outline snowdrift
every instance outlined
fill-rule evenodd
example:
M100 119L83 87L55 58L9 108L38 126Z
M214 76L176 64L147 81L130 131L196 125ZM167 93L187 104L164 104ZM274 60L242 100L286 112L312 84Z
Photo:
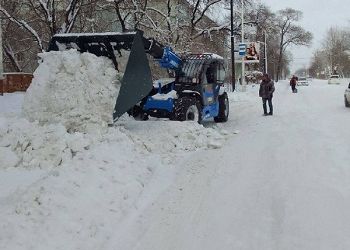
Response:
M193 151L205 148L215 148L220 147L225 137L213 129L207 129L202 126L192 122L184 123L179 122L159 121L137 122L125 116L117 125L118 129L106 126L111 122L116 98L118 94L120 82L117 74L110 60L106 58L87 53L80 54L75 50L60 52L49 52L40 54L42 61L34 74L34 79L24 98L22 109L22 113L25 118L0 118L0 168L18 167L46 169L59 166L72 160L77 154L89 150L91 146L95 146L107 140L112 140L116 137L120 138L126 135L133 141L134 147L149 153L176 153L180 151ZM125 145L125 140L116 145L115 154Z
M118 76L109 60L88 54L80 54L73 50L65 52L51 52L41 54L42 61L34 76L34 80L24 98L21 114L8 116L0 114L0 202L1 206L0 219L0 249L8 250L17 249L105 249L106 242L115 236L115 229L127 215L138 208L141 197L149 202L168 185L175 171L184 158L190 157L184 153L221 147L227 136L224 131L204 127L194 122L178 122L158 120L136 121L125 116L113 127L106 126L111 120L116 97L119 89ZM21 99L13 103L21 104Z
M56 167L69 160L78 152L81 152L89 148L90 140L83 134L78 132L69 134L64 126L60 124L52 124L45 126L41 126L37 123L32 123L27 120L22 118L18 119L12 118L12 119L0 117L0 168L17 167L34 168L38 167L47 169L51 167Z
M37 121L42 125L60 123L64 125L68 131L76 131L85 132L93 125L102 126L106 127L112 120L112 114L118 93L120 82L118 81L117 73L112 63L108 58L102 57L98 57L89 53L80 53L75 50L59 52L55 51L39 54L42 61L34 74L34 78L26 94L23 105L23 115L30 121Z

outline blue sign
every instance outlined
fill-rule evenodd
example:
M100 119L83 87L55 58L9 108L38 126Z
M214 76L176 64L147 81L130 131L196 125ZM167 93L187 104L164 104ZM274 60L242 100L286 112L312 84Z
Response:
M240 43L239 46L239 55L241 56L245 56L246 52L246 44L244 43Z

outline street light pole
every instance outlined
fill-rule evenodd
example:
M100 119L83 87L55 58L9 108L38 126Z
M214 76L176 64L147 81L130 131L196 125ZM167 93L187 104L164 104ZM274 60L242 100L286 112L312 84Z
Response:
M244 41L244 0L241 0L241 35L242 33L241 42L243 45ZM245 81L245 68L244 55L242 58L242 74L241 78L242 90L244 91L246 90Z
M264 46L265 50L264 48L265 64L264 62L265 66L265 73L267 74L268 67L267 62L267 39L266 30L264 30L264 42L265 48Z
M234 45L234 39L233 16L233 0L230 1L231 21L230 19L231 23L231 58L232 76L232 80L231 78L232 84L232 92L235 91L236 76L235 75L235 62Z

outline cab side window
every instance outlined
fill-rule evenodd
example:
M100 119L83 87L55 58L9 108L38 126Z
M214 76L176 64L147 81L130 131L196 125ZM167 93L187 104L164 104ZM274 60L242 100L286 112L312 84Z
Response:
M215 63L211 63L207 69L206 71L206 75L207 83L211 84L216 83L217 79L217 64Z
M220 64L217 68L218 71L217 76L217 82L220 83L224 83L225 78L226 74L224 66Z

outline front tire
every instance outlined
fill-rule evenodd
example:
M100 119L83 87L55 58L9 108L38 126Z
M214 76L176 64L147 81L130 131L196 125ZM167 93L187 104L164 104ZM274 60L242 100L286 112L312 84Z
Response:
M140 106L135 105L133 108L128 111L129 116L133 116L135 120L140 121L145 121L149 119L149 116L144 112Z
M175 107L174 116L175 120L182 121L195 121L199 123L201 123L202 119L202 108L200 103L198 99L193 97L182 97L177 100Z
M214 121L218 123L221 122L227 122L229 114L229 101L226 91L224 94L219 96L218 98L219 106L219 113L217 117L214 117Z

